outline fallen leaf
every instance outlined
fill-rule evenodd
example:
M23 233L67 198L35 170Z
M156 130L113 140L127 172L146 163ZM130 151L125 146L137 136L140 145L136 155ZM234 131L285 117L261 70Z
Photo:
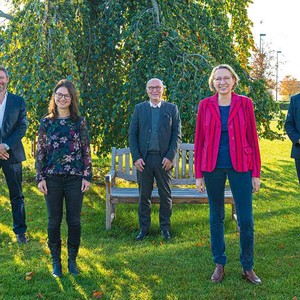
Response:
M37 298L42 299L43 297L43 296L40 292L37 294Z
M284 244L283 243L279 243L278 248L279 249L283 249L284 248Z
M32 278L35 274L35 272L33 271L29 272L27 272L26 275L25 279L28 281L32 279Z
M197 245L197 247L202 247L204 245L202 243L198 242Z
M295 295L292 299L293 300L297 300L298 299Z
M93 292L93 298L102 298L103 293L100 291L97 291Z

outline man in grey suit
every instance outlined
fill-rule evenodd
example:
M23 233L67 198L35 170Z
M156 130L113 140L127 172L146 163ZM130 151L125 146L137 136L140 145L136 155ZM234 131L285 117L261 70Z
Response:
M23 244L28 242L27 238L25 234L27 229L25 217L24 197L22 191L22 161L26 160L24 149L21 141L24 136L27 129L27 124L26 109L24 99L16 95L7 92L7 85L9 81L9 76L5 67L0 66L0 166L1 167L5 176L9 192L13 218L13 230L16 235L18 243Z
M146 90L150 100L136 105L130 124L129 137L130 149L133 161L136 168L140 195L138 212L139 218L140 231L135 240L143 240L148 236L151 223L151 195L155 178L157 183L158 191L160 198L160 207L159 214L160 226L163 238L167 241L171 238L170 231L170 219L172 212L171 183L171 172L173 165L173 161L178 150L179 145L181 141L181 123L178 109L176 105L162 100L164 89L163 82L157 78L152 78L147 83Z
M299 185L300 183L300 93L291 97L289 108L285 123L285 129L288 136L292 142L292 144L291 157L295 159L295 164L298 177Z

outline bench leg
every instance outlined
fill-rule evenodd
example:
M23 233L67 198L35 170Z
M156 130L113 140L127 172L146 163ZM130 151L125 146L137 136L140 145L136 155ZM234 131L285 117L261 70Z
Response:
M106 201L106 230L110 230L111 228L111 224L115 216L115 205L111 203L111 202L108 198Z

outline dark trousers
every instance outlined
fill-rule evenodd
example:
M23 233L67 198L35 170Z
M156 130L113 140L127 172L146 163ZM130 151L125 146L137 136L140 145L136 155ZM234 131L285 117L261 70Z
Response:
M300 159L295 159L295 164L298 178L299 184L300 182Z
M210 220L211 244L214 262L222 265L226 264L224 232L224 220L225 216L224 201L224 191L226 179L228 177L235 203L239 228L240 226L240 261L244 270L249 270L253 268L254 238L254 227L252 205L252 180L250 172L237 172L232 168L230 169L216 169L212 172L204 172L204 176L210 207Z
M12 211L13 221L13 230L15 234L25 233L27 229L26 222L25 212L24 197L22 191L22 163L10 164L6 161L0 159L0 166L2 169L5 176L9 192Z
M171 171L167 171L163 170L162 165L162 157L158 154L153 154L149 153L146 158L144 169L142 172L137 171L137 176L139 187L139 206L138 210L139 218L140 229L144 231L148 232L150 227L151 221L151 196L155 177L157 183L158 191L160 198L160 205L159 216L160 226L161 230L170 230L170 219L172 212L171 185Z
M48 193L45 197L46 201L48 217L48 242L54 244L59 243L61 239L61 234L60 230L63 214L64 199L66 206L66 220L68 228L68 243L72 245L80 245L81 227L80 217L83 199L83 194L81 191L82 177L78 176L48 176L46 179Z

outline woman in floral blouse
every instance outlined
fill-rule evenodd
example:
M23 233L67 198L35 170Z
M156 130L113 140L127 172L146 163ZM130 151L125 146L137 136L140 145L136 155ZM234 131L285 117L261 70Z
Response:
M37 146L36 164L38 188L44 194L47 206L48 220L48 245L52 256L53 276L58 277L62 276L61 253L61 235L60 230L63 214L64 199L66 204L66 219L68 227L68 269L71 274L76 275L79 273L76 264L76 259L78 252L80 243L81 229L80 217L83 199L83 193L89 189L92 176L92 169L89 136L85 119L79 116L78 105L78 98L73 83L67 80L60 80L56 86L52 95L48 109L48 114L41 120Z

